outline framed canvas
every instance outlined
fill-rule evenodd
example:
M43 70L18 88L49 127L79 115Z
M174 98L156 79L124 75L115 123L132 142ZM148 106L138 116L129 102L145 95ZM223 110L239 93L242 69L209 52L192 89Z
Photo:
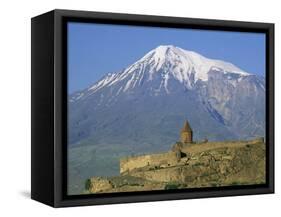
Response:
M273 193L274 189L274 24L262 23L121 14L95 12L55 10L45 14L32 18L32 187L31 197L36 200L55 207L135 202Z

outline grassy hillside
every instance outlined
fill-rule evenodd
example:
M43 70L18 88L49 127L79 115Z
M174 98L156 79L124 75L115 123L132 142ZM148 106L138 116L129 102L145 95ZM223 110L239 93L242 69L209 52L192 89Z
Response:
M68 152L68 194L81 194L84 190L85 180L90 177L97 176L115 176L119 175L120 168L119 167L119 161L121 157L128 156L132 156L136 154L145 154L143 151L144 149L156 152L153 147L143 146L139 147L128 145L126 146L118 144L103 144L91 145L94 144L90 141L87 141L80 145L82 146L73 147L69 147Z

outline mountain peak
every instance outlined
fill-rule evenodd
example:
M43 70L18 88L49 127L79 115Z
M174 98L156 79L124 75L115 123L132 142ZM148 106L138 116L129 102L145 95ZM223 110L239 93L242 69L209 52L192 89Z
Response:
M168 51L175 53L176 53L177 47L176 47L172 45L159 45L159 46L153 49L143 56L140 60L140 61L145 60L148 58L152 58L153 57L155 59L164 59L166 58L168 53L170 52Z
M200 54L193 51L189 51L173 45L160 45L146 54L146 55L136 62L138 64L142 64L149 65L150 71L152 73L156 73L160 71L166 71L170 73L180 81L186 80L193 72L195 81L199 80L206 81L208 80L208 72L213 68L219 69L225 73L229 72L239 74L243 76L248 74L236 66L231 63L219 60L211 59L207 58Z
M160 45L154 49L154 51L161 52L167 52L170 48L171 50L175 50L178 48L176 46L172 45Z
M176 56L180 56L184 55L183 51L184 50L180 48L173 45L161 45L157 47L153 50L153 52L155 57L160 59L164 59L168 60L172 58L172 61L175 57Z
M164 57L168 55L166 54L173 54L181 56L187 56L187 55L191 56L195 55L200 56L204 58L203 56L195 52L187 50L184 49L173 45L160 45L158 46L146 54L153 54L151 53L157 54Z
M155 50L159 49L163 49L176 48L176 46L172 45L160 45L156 47Z
M193 51L189 51L173 45L160 45L147 53L140 59L123 70L116 73L108 74L89 88L93 91L96 91L106 86L110 86L122 82L127 82L118 92L119 94L121 90L124 92L140 85L144 83L153 81L160 82L159 89L164 88L167 93L169 93L169 89L168 84L173 80L175 80L190 90L199 79L204 82L208 81L210 72L214 72L226 74L230 74L229 78L233 74L237 74L236 77L247 76L248 74L236 66L231 63L220 60L210 59L200 54Z

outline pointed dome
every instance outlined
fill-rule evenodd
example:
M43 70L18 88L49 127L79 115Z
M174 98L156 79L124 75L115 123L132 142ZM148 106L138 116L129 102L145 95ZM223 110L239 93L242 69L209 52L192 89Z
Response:
M186 120L182 129L181 128L181 132L192 132L192 130L187 120Z

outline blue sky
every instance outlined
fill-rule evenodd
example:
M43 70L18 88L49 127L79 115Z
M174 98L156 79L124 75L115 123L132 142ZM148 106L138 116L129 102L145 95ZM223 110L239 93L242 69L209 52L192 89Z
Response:
M68 87L69 93L86 88L98 80L104 75L109 72L115 72L127 67L143 56L149 51L160 45L174 45L187 50L191 50L209 58L218 59L230 62L250 73L261 75L265 76L265 34L261 33L251 33L199 30L152 27L129 26L123 25L98 24L88 23L78 23L70 22L68 25Z

